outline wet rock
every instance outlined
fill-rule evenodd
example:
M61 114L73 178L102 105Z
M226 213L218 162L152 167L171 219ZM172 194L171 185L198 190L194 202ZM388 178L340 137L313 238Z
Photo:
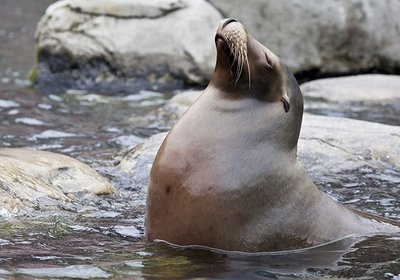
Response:
M371 121L380 123L400 126L400 118L397 116L400 108L400 76L390 75L378 75L363 75L315 80L301 85L302 92L306 99L305 106L305 111L315 114L348 117L356 119Z
M76 160L64 155L48 152L14 148L12 149L0 149L0 209L3 214L7 213L11 215L26 211L29 208L41 208L41 203L52 204L51 201L55 202L73 202L76 194L81 192L101 195L104 194L111 194L116 191L109 182L88 166Z
M79 0L71 0L64 3L67 5L73 10L78 12L99 15L106 15L115 17L138 18L146 17L147 18L156 18L179 9L187 7L187 4L181 0L149 0L145 1L141 0L122 0L104 1L100 6L98 0L87 0L83 2ZM52 6L54 9L56 6Z
M321 183L343 183L345 177L349 174L365 173L374 175L379 174L382 181L386 180L390 183L396 183L393 175L400 171L400 127L343 118L320 116L304 114L303 123L298 146L299 159L315 181ZM167 133L161 133L128 150L119 157L120 162L119 167L124 171L132 173L138 178L137 184L145 189L152 163L160 145ZM202 92L186 92L175 97L165 106L164 111L181 115L198 96Z
M195 91L189 90L191 91L186 91L178 93L173 97L161 108L156 112L156 120L154 120L152 126L167 128L164 130L168 130L179 118L200 95L202 91Z
M383 182L385 175L393 175L394 171L400 172L400 127L392 126L369 122L342 118L319 116L305 114L304 118L298 146L299 159L315 180L332 182L336 180L335 175L372 173L381 175Z
M305 83L300 86L305 99L305 111L312 114L351 118L400 126L400 120L398 117L398 111L400 108L400 76L394 75L368 74L334 78L320 79ZM161 123L163 127L171 127L182 114L200 95L202 91L186 91L175 95L172 99L167 102L165 106L158 110L157 115L158 121L157 126Z
M370 75L361 75L345 77L322 79L316 80L302 84L301 89L304 96L309 98L320 99L331 102L347 103L350 102L391 103L395 100L400 101L400 76L392 75L384 75L372 74Z
M214 65L215 50L213 41L215 25L222 17L218 11L204 0L154 0L148 1L112 0L102 1L90 0L86 1L64 0L55 3L49 7L39 24L36 34L38 61L32 76L38 85L45 85L47 90L57 88L61 91L69 88L81 90L81 89L106 93L113 92L134 92L144 88L176 88L186 83L201 83L208 79Z
M145 191L147 185L149 173L156 154L161 144L167 133L160 133L153 136L141 143L123 151L116 157L119 162L118 167L124 172L129 172L133 179L133 184L141 189Z
M203 91L186 91L178 94L172 97L165 107L167 109L170 111L174 111L177 115L181 116L199 97L202 92Z
M171 127L175 123L184 112L198 99L202 92L203 91L194 91L190 90L190 91L181 92L172 97L164 106L164 107L160 109L158 118L166 120L168 116L169 121L168 123Z
M260 41L285 60L287 65L296 73L303 72L342 73L367 71L373 69L378 69L386 71L397 71L400 67L400 47L398 43L400 20L398 16L400 12L400 1L396 0L381 1L367 0L341 0L337 1L325 0L319 2L296 0L283 1L277 0L258 0L249 2L238 0L209 0L227 17L233 17L243 22L247 29Z

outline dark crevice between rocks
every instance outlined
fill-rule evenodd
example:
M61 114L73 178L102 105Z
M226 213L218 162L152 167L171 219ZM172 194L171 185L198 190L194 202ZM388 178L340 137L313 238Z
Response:
M294 73L294 75L299 84L302 84L314 80L325 78L331 78L351 76L355 75L368 74L383 74L400 75L400 66L391 66L383 65L380 67L373 67L366 69L358 71L340 72L342 73L336 72L327 72L323 71L319 68L311 68L311 69Z
M99 45L105 52L107 56L91 58L87 60L78 60L66 51L64 53L55 55L51 53L51 50L42 50L37 53L37 64L31 72L31 81L34 81L34 86L46 93L50 93L61 94L70 89L77 90L81 90L103 94L129 94L136 93L142 90L167 91L189 88L195 88L201 89L205 87L208 81L199 79L198 81L191 79L187 74L180 72L172 72L168 65L161 65L148 69L141 69L137 68L123 69L120 66L113 64L115 55L99 42ZM360 71L356 71L341 73L325 72L318 68L313 68L309 70L295 73L296 78L300 84L316 79L376 73L383 74L400 74L400 67L393 66L389 63L381 63L382 67L376 67ZM201 77L201 70L196 66L191 70L191 74L195 77ZM192 56L187 52L184 53L195 66L196 64ZM93 40L95 39L83 32L77 31L76 32Z
M103 49L109 57L109 61L114 61L115 59L114 53L107 48L104 44L99 41L98 41L96 37L86 33L84 31L74 30L71 30L67 31L59 31L59 33L65 32L66 33L78 34L88 38L89 39L90 39L94 42L101 47L102 51ZM76 28L79 26L77 25L75 28Z
M187 8L184 6L178 6L172 7L169 9L160 9L161 13L159 15L153 16L146 15L140 16L139 15L135 16L125 16L112 14L104 13L99 13L84 11L81 8L68 6L69 9L73 12L75 12L81 14L92 16L97 16L95 17L101 16L110 17L118 19L144 19L146 18L155 19L163 17L169 14L184 8Z
M184 50L184 53L188 60L193 66L194 67L190 69L189 74L193 77L195 78L191 79L190 78L190 77L186 79L186 86L193 87L197 85L202 85L206 86L206 85L208 81L205 81L204 78L201 78L204 76L201 70L192 54L186 50Z
M110 14L105 13L103 14L97 13L85 12L77 8L73 9L70 9L73 11L77 13L78 13L91 16L98 16L111 17L117 19L128 19L126 20L133 19L144 19L148 18L151 19L155 19L163 17L172 12L179 10L180 9L171 10L173 11L169 10L167 13L163 13L157 16L151 16L145 15L147 16L121 16Z

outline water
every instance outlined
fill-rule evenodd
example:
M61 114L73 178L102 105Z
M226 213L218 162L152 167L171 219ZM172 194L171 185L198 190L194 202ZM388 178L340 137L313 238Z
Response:
M110 159L113 153L119 149L132 145L155 133L166 130L162 127L148 127L151 122L151 117L146 117L147 113L151 112L166 102L169 95L146 91L133 96L103 96L87 93L69 93L62 95L45 95L29 88L7 89L0 89L0 112L1 116L0 129L0 145L4 147L15 147L28 146L36 148L62 152L85 161L91 161L94 155L97 160L103 160Z
M381 123L386 124L400 126L400 120L398 113L400 110L400 99L394 100L390 103L386 104L379 104L371 102L352 102L348 103L340 102L342 103L329 102L316 98L305 98L305 110L310 113L320 115L325 115L339 117L344 117Z
M243 255L188 248L175 248L165 244L147 243L143 240L143 229L145 198L130 176L115 169L113 159L114 154L126 147L139 142L151 135L168 129L168 123L158 119L154 112L172 96L168 93L144 92L128 96L101 96L87 92L71 91L63 95L44 94L28 87L26 77L32 64L34 43L33 36L35 25L51 0L2 0L0 14L0 147L30 147L64 153L84 161L109 178L120 192L111 196L97 197L82 194L76 203L63 205L63 209L43 211L39 208L29 217L4 218L0 223L0 278L7 279L104 278L127 279L177 279L200 278L251 279L281 279L335 277L373 279L399 279L400 236L377 236L365 239L349 238L315 249L286 254ZM400 171L395 170L385 173L387 177L383 178L370 170L360 170L359 174L343 174L338 183L328 185L323 181L317 181L318 185L344 203L384 216L398 218L400 211L398 200ZM349 108L331 106L327 109L318 109L322 104L312 100L306 103L310 112L353 117L396 125L400 125L397 113L399 108L395 104L391 107L377 106L365 109L365 104Z

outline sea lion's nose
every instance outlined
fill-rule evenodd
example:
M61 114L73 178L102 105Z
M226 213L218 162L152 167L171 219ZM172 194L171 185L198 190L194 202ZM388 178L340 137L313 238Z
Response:
M224 28L229 24L233 22L237 22L237 20L233 18L228 18L224 23L222 28Z

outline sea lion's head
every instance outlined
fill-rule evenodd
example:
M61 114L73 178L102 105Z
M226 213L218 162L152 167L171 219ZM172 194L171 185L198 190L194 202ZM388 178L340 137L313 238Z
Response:
M210 85L214 86L226 94L227 98L254 98L268 105L272 105L280 104L281 123L283 118L287 119L281 133L290 138L289 148L296 147L300 129L303 111L303 98L296 80L293 75L280 58L250 35L245 29L241 23L232 18L228 18L218 23L215 37L215 41L217 50L217 57L215 69Z

